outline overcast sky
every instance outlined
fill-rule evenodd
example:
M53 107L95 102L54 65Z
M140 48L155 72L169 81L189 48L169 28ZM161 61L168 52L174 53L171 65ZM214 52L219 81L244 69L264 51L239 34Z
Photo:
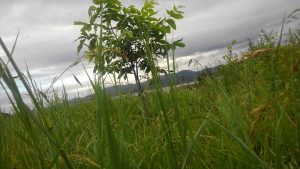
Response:
M79 35L79 28L73 25L74 21L88 21L87 12L88 8L91 4L91 0L0 0L0 35L10 48L18 31L20 30L20 36L14 56L14 58L24 71L26 62L32 75L41 86L46 87L51 82L53 78L61 73L65 69L78 57L76 51L77 43L72 43ZM255 39L262 28L277 31L284 13L288 14L295 9L300 7L300 0L176 0L161 0L157 9L162 10L172 7L173 4L184 5L185 19L178 21L178 29L174 33L174 37L183 37L186 47L177 51L175 56L178 56L178 66L182 69L186 69L188 60L194 57L204 64L211 64L219 62L224 48L234 40L244 42L248 39ZM69 86L69 90L77 91L78 86L71 73L76 74L84 83L87 79L80 65L66 72L57 85L58 87L62 82ZM132 0L123 2L127 5L131 4L139 6L143 5L143 0ZM8 103L2 89L0 89L0 106ZM89 65L85 63L90 70L93 65ZM3 59L3 53L0 49L0 55Z

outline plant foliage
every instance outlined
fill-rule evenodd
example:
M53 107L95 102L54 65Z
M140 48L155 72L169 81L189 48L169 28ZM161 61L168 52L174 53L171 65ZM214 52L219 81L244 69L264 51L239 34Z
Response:
M79 38L78 53L85 45L88 49L86 55L90 61L95 63L94 72L103 75L114 72L118 73L118 79L122 78L127 79L127 74L133 74L137 83L139 83L139 71L143 71L147 76L151 72L148 55L146 49L146 45L150 48L156 62L158 58L165 58L170 50L175 50L176 47L183 47L185 46L181 39L171 43L166 40L166 37L171 31L176 29L175 19L183 19L183 12L179 9L183 8L174 6L172 10L166 10L168 17L157 17L158 12L154 7L159 4L152 0L146 1L141 9L138 9L134 6L125 7L119 0L94 0L88 11L90 20L88 23L82 22L75 22L75 25L81 25L81 35ZM156 65L157 72L164 73L168 72Z

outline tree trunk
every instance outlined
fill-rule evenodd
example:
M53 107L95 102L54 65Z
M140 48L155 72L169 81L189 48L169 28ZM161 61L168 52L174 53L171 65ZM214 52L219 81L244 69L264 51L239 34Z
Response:
M138 69L137 65L132 64L136 67L133 70L136 83L138 91L138 95L143 98L141 100L144 110L143 114L145 122L146 122L146 117L148 117L149 116L148 111L148 109L146 103L146 99L144 95L143 94L143 89L141 85L140 79L139 78Z
M135 79L138 91L139 97L143 92L143 91L138 75L138 71L135 69L133 69Z

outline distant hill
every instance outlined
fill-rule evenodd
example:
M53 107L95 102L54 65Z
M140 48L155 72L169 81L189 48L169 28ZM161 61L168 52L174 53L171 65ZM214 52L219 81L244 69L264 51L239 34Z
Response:
M205 70L198 71L184 70L177 73L176 74L176 85L187 83L194 82L202 76L204 76L211 75L217 71L217 70L221 65L218 66L204 69ZM137 84L128 84L126 85L119 85L108 87L107 86L106 91L109 95L114 96L118 94L124 94L137 93L138 91L136 85ZM95 95L90 95L83 97L79 98L75 98L68 101L71 103L86 101L91 100L94 96ZM161 78L161 82L163 87L165 87L169 86L170 79L169 81L170 76L168 75L162 75ZM143 88L152 89L152 87L150 84L150 80L148 80L141 83L141 84Z
M215 66L217 67L207 68L203 70L199 71L184 70L177 73L176 74L176 85L193 82L205 75L211 75L216 72L216 70L221 66ZM164 87L170 86L169 85L169 76L167 75L163 75L162 77L161 75L161 80Z
M5 113L1 111L0 112L0 116L2 116L6 117L11 115L12 114Z

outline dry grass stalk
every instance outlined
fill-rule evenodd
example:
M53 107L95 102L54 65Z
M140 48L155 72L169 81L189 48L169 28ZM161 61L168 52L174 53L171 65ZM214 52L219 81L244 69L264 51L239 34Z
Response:
M267 52L274 50L274 48L264 48L266 49L262 49L256 50L250 53L243 53L241 59L236 63L243 63L243 62L248 60L257 58L258 56Z
M296 73L297 71L298 73L300 63L300 59L299 57L296 63L292 65L291 69L292 75L293 77Z
M259 120L261 117L262 113L266 111L266 106L264 105L262 105L254 109L250 112L248 113L251 118L254 119L250 125L249 130L249 135L253 135L255 131L256 125Z

